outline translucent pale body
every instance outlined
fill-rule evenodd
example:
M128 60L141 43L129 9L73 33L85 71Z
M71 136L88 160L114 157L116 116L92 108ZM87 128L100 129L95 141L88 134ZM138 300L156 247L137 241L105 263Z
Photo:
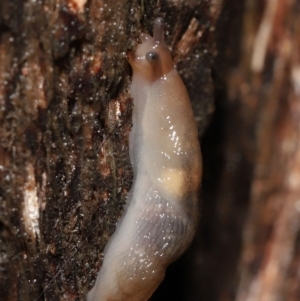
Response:
M143 34L141 38L143 42L138 47L134 56L130 57L130 63L133 69L133 79L130 89L131 96L134 100L133 119L133 126L130 134L129 149L134 172L134 181L128 196L128 203L124 215L118 225L116 230L105 249L103 264L97 278L95 285L88 295L87 301L147 301L164 278L166 267L183 253L191 242L194 236L198 218L198 195L202 173L201 156L197 129L186 89L180 77L174 68L170 53L163 40L163 23L162 19L156 19L154 27L154 37Z

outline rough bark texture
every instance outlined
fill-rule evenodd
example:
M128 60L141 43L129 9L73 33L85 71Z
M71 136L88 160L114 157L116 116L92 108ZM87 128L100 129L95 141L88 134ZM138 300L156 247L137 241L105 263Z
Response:
M128 93L131 71L126 58L127 52L134 51L140 31L151 32L154 18L164 16L166 24L166 40L172 51L177 66L187 86L202 137L204 166L202 219L196 239L188 252L167 270L167 278L150 300L201 301L295 301L300 299L300 78L300 0L117 0L0 0L0 299L4 301L61 300L82 300L93 284L102 262L102 251L122 213L132 176L128 153L128 135L131 125L132 101ZM215 108L215 113L209 128L205 131Z
M53 300L82 300L93 284L102 262L101 253L121 214L132 179L132 173L128 153L128 135L131 125L131 115L132 101L129 96L130 70L126 57L127 51L133 51L141 31L151 32L154 19L158 16L164 17L166 24L166 39L173 52L178 68L187 84L195 110L201 134L213 111L213 92L211 69L215 52L214 30L220 7L220 1L203 1L73 0L1 0L0 5L0 222L0 295L2 301Z

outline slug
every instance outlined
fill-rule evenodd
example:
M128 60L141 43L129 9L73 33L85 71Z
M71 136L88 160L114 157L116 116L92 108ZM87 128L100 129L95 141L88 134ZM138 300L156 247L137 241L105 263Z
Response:
M194 236L199 216L198 204L202 170L201 152L198 140L198 133L187 91L178 73L175 69L170 51L164 41L164 24L162 18L155 19L153 37L143 33L141 37L142 43L138 45L135 54L128 58L133 71L133 77L130 89L131 96L134 100L133 117L133 124L129 138L129 152L134 174L133 184L128 195L127 208L113 235L104 250L104 261L94 286L87 296L87 301L145 301L149 299L164 277L167 266L181 256L190 244Z

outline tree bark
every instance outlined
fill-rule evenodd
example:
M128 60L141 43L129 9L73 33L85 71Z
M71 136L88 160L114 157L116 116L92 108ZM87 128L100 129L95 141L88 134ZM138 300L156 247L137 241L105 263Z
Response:
M183 257L168 268L166 279L150 300L201 301L295 301L300 299L299 258L300 200L300 126L300 41L299 0L188 0L122 0L118 1L100 0L1 0L0 5L0 295L3 301L62 300L84 300L101 266L103 249L121 215L132 180L132 172L128 154L128 136L131 126L132 101L128 91L131 73L126 54L135 50L140 32L152 33L153 20L159 16L165 18L167 43L172 51L175 63L188 89L201 135L204 164L201 222L193 245Z
M258 0L255 4L247 0L246 5L248 11L244 19L244 24L248 29L246 36L240 41L244 51L236 74L231 75L231 87L235 86L233 92L241 105L243 111L249 110L248 116L253 116L253 135L252 144L254 152L253 163L253 172L250 189L250 203L243 235L243 246L239 264L240 270L236 300L256 300L260 301L283 300L300 300L299 273L295 272L300 268L299 258L300 210L299 206L300 186L300 130L299 126L300 118L300 109L299 105L300 95L299 85L300 81L300 24L299 20L300 6L299 1L274 1L268 0L262 6ZM250 51L246 51L246 47L251 43ZM239 84L240 88L236 85L237 75ZM255 23L255 18L259 23Z
M196 266L198 287L190 300L210 300L263 301L300 300L299 271L299 242L300 224L299 195L300 164L299 123L300 42L299 37L300 24L299 19L300 6L298 0L269 0L265 1L255 0L236 1L225 0L217 29L217 43L218 55L215 62L216 112L214 120L203 140L204 162L203 200L202 223L199 235L198 266Z
M128 154L128 134L130 130L132 101L128 92L131 72L126 57L127 51L134 51L140 31L151 33L154 19L159 16L165 17L166 26L166 39L189 91L199 126L199 132L203 133L213 111L213 91L211 71L215 53L215 27L221 5L221 1L156 1L63 0L59 1L43 0L2 0L0 4L0 215L0 296L3 301L28 300L83 300L93 284L102 262L102 252L121 215L132 179L132 172Z

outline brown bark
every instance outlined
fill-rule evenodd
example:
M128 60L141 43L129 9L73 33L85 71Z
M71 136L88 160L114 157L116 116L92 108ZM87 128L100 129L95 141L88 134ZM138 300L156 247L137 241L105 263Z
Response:
M198 287L190 300L225 300L248 301L300 300L299 271L299 231L300 227L299 210L299 176L300 170L299 117L299 72L300 44L299 1L295 0L240 1L226 0L224 4L217 29L219 54L215 64L216 84L216 113L212 126L206 134L203 142L205 171L203 186L203 206L201 232L199 237L197 277Z
M130 69L125 54L134 49L140 31L150 32L156 16L165 16L167 34L166 39L171 48L180 71L186 83L194 105L200 131L203 132L213 109L213 93L211 75L211 68L215 51L214 29L220 7L220 1L125 1L92 0L88 1L70 0L53 1L49 0L2 0L0 4L0 190L0 295L3 301L28 300L83 300L87 291L91 288L102 262L101 252L114 229L123 209L127 192L131 185L132 173L128 155L128 135L131 125L131 113L132 101L129 96Z
M168 269L166 279L151 300L206 301L250 300L261 301L300 301L299 271L300 187L299 145L300 101L300 0L225 0L221 9L221 0L108 1L92 0L33 1L0 1L0 294L0 300L82 300L94 281L102 261L102 251L121 214L133 178L128 155L128 135L131 125L132 101L128 93L131 71L125 56L128 51L133 51L141 31L151 33L154 17L163 16L166 22L166 40L171 49L178 68L187 86L201 133L204 164L202 219L196 239L188 252ZM214 108L213 97L216 101L214 119L205 133Z
M259 17L260 21L257 26L250 18L244 20L246 26L255 30L255 34L250 53L244 52L238 72L240 76L239 85L246 85L244 92L235 90L245 110L248 107L255 117L254 138L254 145L255 153L250 194L251 203L244 231L243 244L240 265L240 278L236 300L256 300L260 301L283 300L300 300L299 273L299 247L300 213L299 207L300 185L300 127L299 87L300 79L299 69L300 63L300 27L299 16L300 10L299 1L267 1L260 11L257 3L253 8L258 10L249 11L250 16ZM241 41L244 48L253 33L250 28L246 38ZM236 79L236 75L232 75L233 84Z

